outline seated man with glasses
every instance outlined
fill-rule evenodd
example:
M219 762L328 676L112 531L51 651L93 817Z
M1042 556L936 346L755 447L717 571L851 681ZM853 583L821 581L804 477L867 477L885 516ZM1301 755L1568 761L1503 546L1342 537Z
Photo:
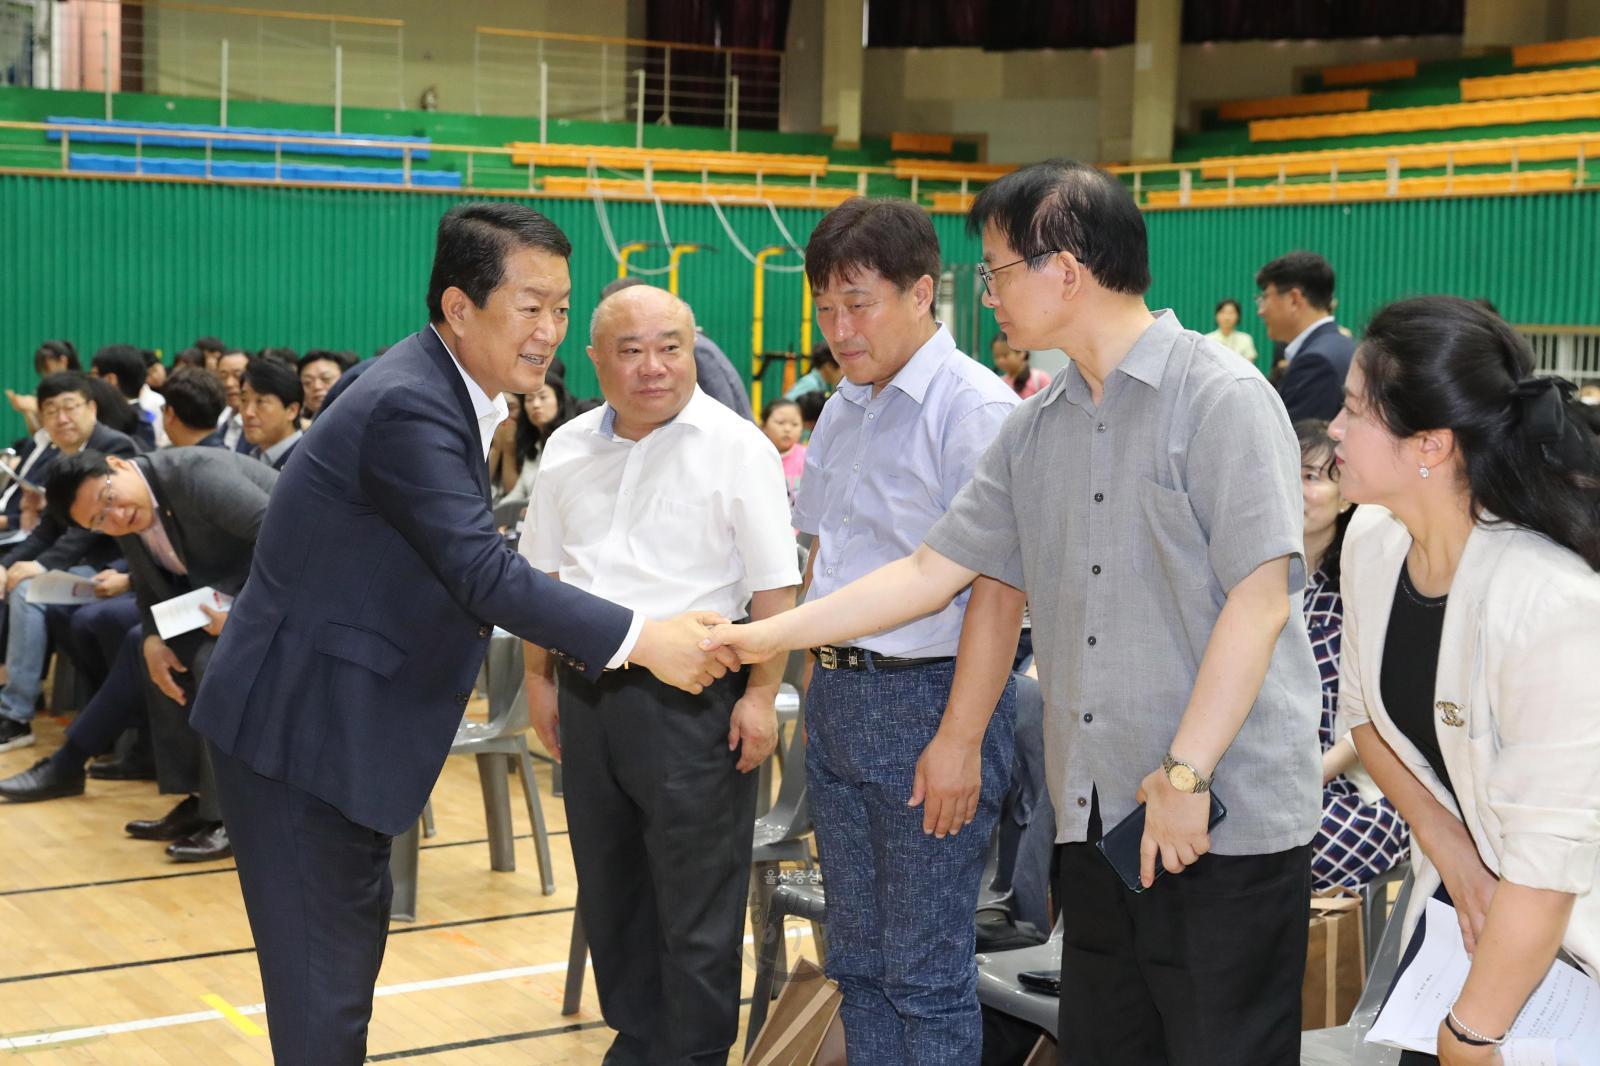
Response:
M166 818L145 827L186 824L192 831L167 852L177 862L221 858L230 854L206 750L188 723L186 709L204 673L228 615L202 608L211 620L207 627L162 640L152 613L155 604L207 586L229 596L237 595L249 573L257 535L278 473L263 462L222 448L170 448L129 460L87 451L57 462L47 489L47 513L53 519L115 538L126 558L143 625L143 656L151 682L166 699L150 703L150 721L162 792L198 793L198 800L187 798Z
M46 514L28 537L0 557L7 608L6 662L8 679L0 695L0 752L33 745L34 738L31 725L41 688L47 640L46 605L27 602L28 580L49 570L67 570L89 578L122 557L111 539L78 529ZM131 457L139 451L133 439L97 422L97 411L86 376L75 372L59 372L43 378L35 391L40 420L57 456L51 459L53 465L88 448L104 454Z

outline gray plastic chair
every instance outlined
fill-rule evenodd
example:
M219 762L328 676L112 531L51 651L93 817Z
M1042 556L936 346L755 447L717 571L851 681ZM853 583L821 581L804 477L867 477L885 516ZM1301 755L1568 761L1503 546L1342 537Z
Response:
M526 699L521 681L522 663L521 641L496 629L487 660L489 715L487 722L461 722L451 749L451 755L473 755L477 759L489 841L491 870L507 872L516 870L514 837L508 781L508 763L517 770L531 822L543 894L552 895L556 889L546 827L534 769L525 734L529 727ZM392 919L415 921L421 832L415 825L394 841L391 856L391 876L394 883ZM431 823L431 810L424 810L424 820Z
M1396 1049L1365 1043L1365 1037L1376 1018L1397 971L1403 948L1403 919L1415 884L1408 864L1403 864L1404 878L1389 919L1384 923L1380 942L1372 957L1363 991L1348 1023L1341 1027L1305 1032L1302 1037L1302 1066L1394 1066L1402 1054Z
M978 969L977 992L981 1005L1038 1026L1054 1038L1058 1033L1059 998L1024 989L1016 975L1025 971L1061 969L1062 934L1059 922L1050 938L1043 944L1003 951L976 954Z
M787 916L810 920L816 937L824 922L826 911L825 893L821 885L812 878L800 881L776 885L769 898L763 923L755 927L757 954L757 967L747 1028L746 1056L765 1023L769 1004L775 993L776 977L786 953L784 922ZM825 943L817 938L818 960L825 961L826 952Z

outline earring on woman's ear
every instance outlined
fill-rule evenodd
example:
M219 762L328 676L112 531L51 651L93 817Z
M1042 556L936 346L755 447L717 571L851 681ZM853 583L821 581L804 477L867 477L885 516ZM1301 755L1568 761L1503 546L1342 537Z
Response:
M1419 476L1424 479L1430 478L1430 469L1425 465L1421 465L1419 468Z

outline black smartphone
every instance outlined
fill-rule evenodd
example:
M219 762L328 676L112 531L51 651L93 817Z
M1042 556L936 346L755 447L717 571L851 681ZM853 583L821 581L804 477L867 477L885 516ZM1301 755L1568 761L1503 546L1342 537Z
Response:
M1049 970L1021 971L1017 976L1019 984L1025 989L1042 994L1059 997L1061 992L1060 969Z
M1096 845L1128 888L1134 892L1143 892L1145 887L1140 880L1140 849L1144 832L1146 809L1141 803L1128 817L1103 835ZM1226 817L1226 808L1215 792L1211 790L1208 832ZM1159 879L1165 871L1158 857L1155 868L1155 878Z

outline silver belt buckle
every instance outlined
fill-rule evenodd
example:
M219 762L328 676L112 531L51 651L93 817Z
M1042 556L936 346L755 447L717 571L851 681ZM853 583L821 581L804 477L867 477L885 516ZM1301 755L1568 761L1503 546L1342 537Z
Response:
M837 650L831 646L822 646L818 651L817 656L819 665L824 669L833 670L838 668L839 662Z

